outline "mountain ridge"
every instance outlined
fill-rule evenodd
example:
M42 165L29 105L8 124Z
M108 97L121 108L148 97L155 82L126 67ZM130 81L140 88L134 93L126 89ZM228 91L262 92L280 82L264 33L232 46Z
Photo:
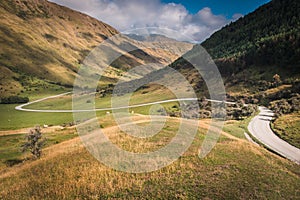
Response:
M296 27L292 24L300 24L300 22L297 18L300 12L295 12L293 7L290 7L290 2L294 2L294 4L299 5L299 1L291 0L286 1L280 0L274 0L262 6L253 12L234 22L226 26L201 44L194 45L193 49L170 65L170 67L183 74L186 79L191 83L197 93L206 96L208 95L206 85L201 76L193 66L182 57L189 58L196 57L199 52L203 52L203 46L214 60L221 74L227 93L234 101L244 99L248 102L254 102L268 105L269 102L283 98L290 99L299 88L300 72L299 56L300 48L300 26ZM270 14L272 19L282 15L283 10L290 11L289 18L283 18L280 22L280 26L276 25L270 28L269 36L265 35L269 28L264 31L260 24L264 23L265 18ZM249 42L245 42L243 36L238 34L244 32L255 35L248 38ZM255 48L255 45L247 45L248 43L256 43L258 41L263 42L261 48ZM239 39L235 41L227 40L227 38L235 38L236 33ZM151 74L154 76L165 72L162 70ZM273 78L278 76L280 84ZM270 96L268 90L273 90L277 92L273 92ZM246 45L240 47L240 42L244 42ZM245 53L239 53L240 49L244 49ZM237 30L226 34L233 28ZM282 55L278 57L271 57L276 54ZM283 87L275 87L283 83ZM291 32L295 37L289 37ZM220 48L224 50L219 52ZM159 78L164 77L161 74ZM241 26L244 22L245 26ZM247 61L252 59L252 62Z
M118 31L107 24L94 19L84 14L76 12L70 9L44 0L40 1L36 0L14 0L10 1L0 1L0 13L2 17L0 20L0 38L2 47L0 51L0 68L1 72L5 72L6 76L1 81L0 95L8 93L19 93L25 83L25 85L33 78L43 79L49 82L61 85L72 85L79 64L84 56L101 41L108 37L118 33Z
M1 44L0 55L0 70L1 74L0 87L0 96L18 95L23 91L27 89L45 87L49 84L60 85L64 87L72 87L78 70L86 56L96 47L105 40L115 35L120 34L119 31L109 25L87 15L45 0L11 0L11 1L0 1L0 13L2 17L0 20L0 38ZM157 42L156 49L147 49L135 51L123 56L114 62L106 75L104 84L108 85L124 74L124 69L129 69L132 67L144 64L150 61L161 63L166 65L174 61L179 57L176 53L164 51L169 45ZM185 52L192 48L192 44L182 43L175 44L177 52ZM123 41L136 46L146 47L137 41L133 41L128 38ZM164 50L156 50L160 48Z

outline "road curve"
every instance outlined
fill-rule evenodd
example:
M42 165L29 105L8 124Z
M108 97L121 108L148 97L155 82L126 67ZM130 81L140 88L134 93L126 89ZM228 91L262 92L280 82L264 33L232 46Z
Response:
M131 108L142 107L146 106L159 104L172 102L185 101L196 101L199 99L197 98L188 98L174 99L158 101L156 102L146 103L135 105L121 107L107 108L102 108L91 110L47 110L29 109L23 108L23 107L36 103L41 102L45 100L60 97L69 94L73 93L72 92L68 92L66 93L65 93L48 97L37 100L20 105L15 107L16 110L21 111L31 112L48 113L66 113L83 112L100 111L104 111L117 110ZM221 103L222 101L207 99L206 98L207 101L212 102L216 102ZM230 104L234 104L236 103L230 102L226 102L226 101L223 103Z
M297 148L291 145L278 137L272 130L270 126L270 122L272 119L274 115L274 113L270 110L264 107L259 107L260 112L257 116L253 118L248 127L249 132L257 139L266 146L275 152L281 155L286 158L290 159L298 164L300 164L300 149Z

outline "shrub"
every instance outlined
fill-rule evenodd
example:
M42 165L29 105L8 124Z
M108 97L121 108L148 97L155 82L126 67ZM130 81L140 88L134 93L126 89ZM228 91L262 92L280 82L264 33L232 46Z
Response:
M28 97L12 96L8 96L10 97L5 97L1 98L1 104L14 104L21 103L25 103L29 102L29 98Z
M7 167L11 167L15 165L19 164L23 162L23 160L17 159L10 159L8 160L7 160L3 163L5 163Z
M33 156L37 159L40 158L40 157L42 153L42 147L45 145L46 139L43 139L40 127L38 126L34 127L36 128L30 130L29 132L25 137L26 141L25 142L21 147L22 147L22 152L28 151L29 150Z

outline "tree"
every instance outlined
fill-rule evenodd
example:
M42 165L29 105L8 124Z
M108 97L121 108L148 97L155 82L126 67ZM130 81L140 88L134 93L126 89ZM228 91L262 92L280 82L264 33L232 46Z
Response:
M277 88L281 83L281 79L279 75L277 74L276 73L273 77L274 83Z
M41 128L38 126L34 127L36 128L31 129L27 135L25 137L26 142L22 145L22 152L29 151L30 151L33 156L37 159L39 159L42 153L42 148L45 144L46 141L47 140L42 137Z
M236 109L235 107L232 111L232 115L233 119L238 120L240 120L242 117L243 112L242 108L238 107Z

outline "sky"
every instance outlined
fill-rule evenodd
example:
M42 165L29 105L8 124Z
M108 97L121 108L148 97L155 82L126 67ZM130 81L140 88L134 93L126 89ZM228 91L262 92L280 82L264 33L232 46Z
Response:
M131 30L136 30L147 27L155 27L159 30L175 30L166 32L164 31L154 33L165 35L180 40L189 40L193 42L202 42L225 25L253 11L260 6L270 1L271 0L222 0L224 1L216 0L83 0L49 0L51 1L68 7L87 14L109 24L120 31L127 33L136 33Z
M238 13L245 15L253 11L261 5L262 5L271 1L269 0L222 0L224 1L216 0L162 0L163 3L173 3L180 4L184 5L189 12L193 14L197 13L200 10L205 7L208 7L212 9L213 13L218 15L222 15L229 18L235 14Z

